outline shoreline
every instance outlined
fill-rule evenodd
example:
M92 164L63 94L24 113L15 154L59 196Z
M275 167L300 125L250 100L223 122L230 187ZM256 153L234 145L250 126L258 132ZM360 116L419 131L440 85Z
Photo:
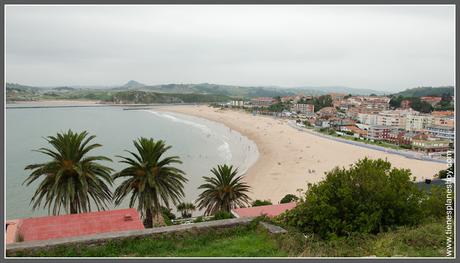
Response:
M179 105L171 106L155 106L155 110L190 115L221 123L228 127L237 131L257 144L259 152L259 159L246 171L245 180L252 188L251 199L266 199L275 204L286 194L293 194L298 195L297 189L306 189L308 183L316 183L324 179L324 173L329 171L336 167L346 167L360 159L366 157L374 159L379 158L386 159L391 162L393 167L410 169L417 182L432 178L439 170L446 169L446 164L437 163L424 160L412 159L396 154L344 143L338 143L330 139L317 136L294 128L289 125L287 120L275 119L265 116L254 116L238 111L217 109L206 106L183 106Z

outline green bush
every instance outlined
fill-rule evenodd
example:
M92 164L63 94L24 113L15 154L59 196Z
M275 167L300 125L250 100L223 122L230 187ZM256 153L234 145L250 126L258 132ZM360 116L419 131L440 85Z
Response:
M216 213L215 213L212 219L212 220L216 220L227 219L234 218L233 214L230 213L225 211L220 211Z
M203 216L198 216L193 222L195 223L204 222L204 220Z
M282 198L280 202L281 204L285 203L289 203L294 201L298 201L299 199L296 195L292 194L288 194L286 195Z
M266 200L258 200L258 199L252 202L252 207L261 206L268 205L272 205L272 203L270 201Z
M422 204L425 199L425 193L418 189L416 185L412 182L410 170L393 168L389 162L380 159L374 160L365 158L359 161L348 169L337 167L327 173L325 180L315 185L310 185L305 196L305 201L300 202L296 207L279 216L275 220L280 223L295 227L305 233L314 233L324 238L328 239L338 236L347 236L354 232L363 233L377 233L401 225L414 225L420 222L424 215Z

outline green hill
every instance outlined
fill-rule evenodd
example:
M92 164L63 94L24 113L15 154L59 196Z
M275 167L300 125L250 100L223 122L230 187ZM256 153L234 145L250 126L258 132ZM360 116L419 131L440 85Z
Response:
M452 86L446 86L442 87L419 87L410 89L406 89L406 90L392 95L395 95L393 96L413 97L434 96L441 96L446 93L453 97L454 93L454 87Z

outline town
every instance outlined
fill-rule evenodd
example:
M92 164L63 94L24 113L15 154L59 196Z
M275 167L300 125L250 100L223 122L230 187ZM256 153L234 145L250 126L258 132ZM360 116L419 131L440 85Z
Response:
M334 136L400 150L410 150L431 158L441 158L446 155L448 150L453 149L454 135L454 97L446 94L439 96L428 96L417 98L407 98L371 95L367 96L354 96L350 94L330 93L322 96L312 96L299 94L294 96L274 97L260 97L247 100L237 99L219 106L243 109L254 114L260 114L295 120L297 126L312 129L319 132Z

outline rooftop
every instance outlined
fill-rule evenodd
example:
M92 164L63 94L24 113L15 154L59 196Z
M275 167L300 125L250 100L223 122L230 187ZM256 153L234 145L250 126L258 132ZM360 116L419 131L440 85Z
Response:
M281 204L273 205L269 205L252 207L244 208L237 208L232 210L232 214L239 218L242 217L255 217L263 215L268 215L266 216L272 217L276 216L290 209L294 208L297 204L298 203L292 202L290 203Z
M110 232L114 232L130 230L138 230L145 229L136 209L131 208L125 209L104 211L84 213L54 216L37 217L20 219L16 220L18 228L17 235L21 235L24 241L43 240L81 236Z

